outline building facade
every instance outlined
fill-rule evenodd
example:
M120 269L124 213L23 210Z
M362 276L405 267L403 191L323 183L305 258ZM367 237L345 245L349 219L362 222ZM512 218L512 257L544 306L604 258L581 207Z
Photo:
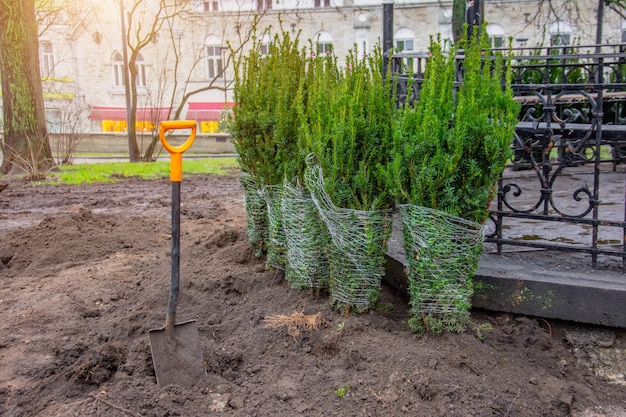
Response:
M126 129L127 90L126 65L135 51L137 111L137 132L151 133L160 120L176 118L198 120L200 134L224 131L223 118L228 107L232 106L233 52L245 51L252 46L251 31L254 26L262 49L279 31L288 31L315 54L333 53L341 59L352 49L365 54L382 41L383 16L381 0L190 0L184 1L130 0L85 0L60 2L60 9L40 10L40 60L48 126L50 133L107 133L123 135ZM484 16L493 47L507 46L510 38L514 47L532 47L552 45L587 45L595 43L598 33L598 0L484 0ZM440 34L444 38L452 38L452 2L445 0L395 0L393 20L394 46L398 51L427 51L431 35ZM618 44L625 40L626 22L619 14L605 9L602 18L602 42ZM124 31L130 28L129 47L124 50Z

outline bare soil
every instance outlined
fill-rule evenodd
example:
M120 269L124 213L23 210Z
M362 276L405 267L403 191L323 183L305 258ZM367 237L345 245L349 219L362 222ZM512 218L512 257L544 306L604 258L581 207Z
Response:
M492 325L481 338L473 328L462 334L413 335L405 324L408 314L406 297L382 286L381 309L350 318L330 309L327 296L290 289L280 273L266 268L263 259L256 259L246 238L243 193L236 174L226 176L187 176L182 182L181 285L178 320L197 320L207 375L190 387L156 385L148 331L164 325L170 277L170 182L129 179L117 183L74 186L34 186L14 180L0 195L0 415L7 416L342 416L626 416L626 388L616 377L597 371L590 363L591 354L581 355L585 348L610 349L622 359L626 348L625 330L592 327L535 318L479 311L472 312L477 325ZM317 317L314 326L293 337L286 327L269 327L271 315L297 313Z

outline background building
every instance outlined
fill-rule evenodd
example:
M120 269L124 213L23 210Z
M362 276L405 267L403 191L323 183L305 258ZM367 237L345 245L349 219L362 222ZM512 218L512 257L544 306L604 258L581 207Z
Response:
M170 118L188 118L198 120L200 132L209 134L223 130L224 109L232 105L233 64L231 50L246 50L252 46L250 35L256 17L257 33L265 44L282 29L298 36L303 47L310 45L316 54L333 53L341 59L351 48L366 54L381 40L383 28L381 0L195 0L179 1L135 0L58 0L40 8L40 58L49 132L54 133L79 132L83 134L109 133L122 135L126 128L127 95L125 65L134 54L136 75L137 117L137 132L151 133L159 120ZM597 36L599 0L485 0L485 17L494 47L505 46L511 38L514 47L594 44ZM398 0L394 4L394 46L400 51L427 51L430 37L439 33L445 38L452 38L452 1ZM613 10L604 10L602 21L602 43L620 43L625 40L626 20ZM124 51L123 28L130 28L130 47Z

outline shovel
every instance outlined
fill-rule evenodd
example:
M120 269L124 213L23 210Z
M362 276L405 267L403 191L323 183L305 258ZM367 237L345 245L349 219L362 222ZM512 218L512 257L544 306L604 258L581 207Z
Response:
M165 324L163 328L149 331L152 358L158 385L177 384L183 386L191 386L205 375L205 367L197 327L194 320L175 324L179 290L180 266L180 189L182 178L182 155L192 144L196 135L196 122L187 120L161 122L159 132L161 142L170 154L170 177L172 184L172 223L171 238L172 242L171 259L171 279L169 299ZM191 135L182 145L172 146L165 137L165 132L177 129L191 129Z

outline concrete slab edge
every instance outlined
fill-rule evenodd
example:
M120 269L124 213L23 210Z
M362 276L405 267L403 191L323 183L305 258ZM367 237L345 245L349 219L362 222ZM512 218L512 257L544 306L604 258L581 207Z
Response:
M608 287L590 285L588 281L582 285L574 279L570 283L559 274L554 277L544 271L538 279L530 273L524 275L518 269L507 278L506 270L502 270L501 265L496 271L483 264L478 270L474 278L476 288L472 303L473 307L487 310L511 313L613 327L626 328L626 277L622 286L612 285ZM408 296L408 266L401 260L387 253L385 282L400 293Z

